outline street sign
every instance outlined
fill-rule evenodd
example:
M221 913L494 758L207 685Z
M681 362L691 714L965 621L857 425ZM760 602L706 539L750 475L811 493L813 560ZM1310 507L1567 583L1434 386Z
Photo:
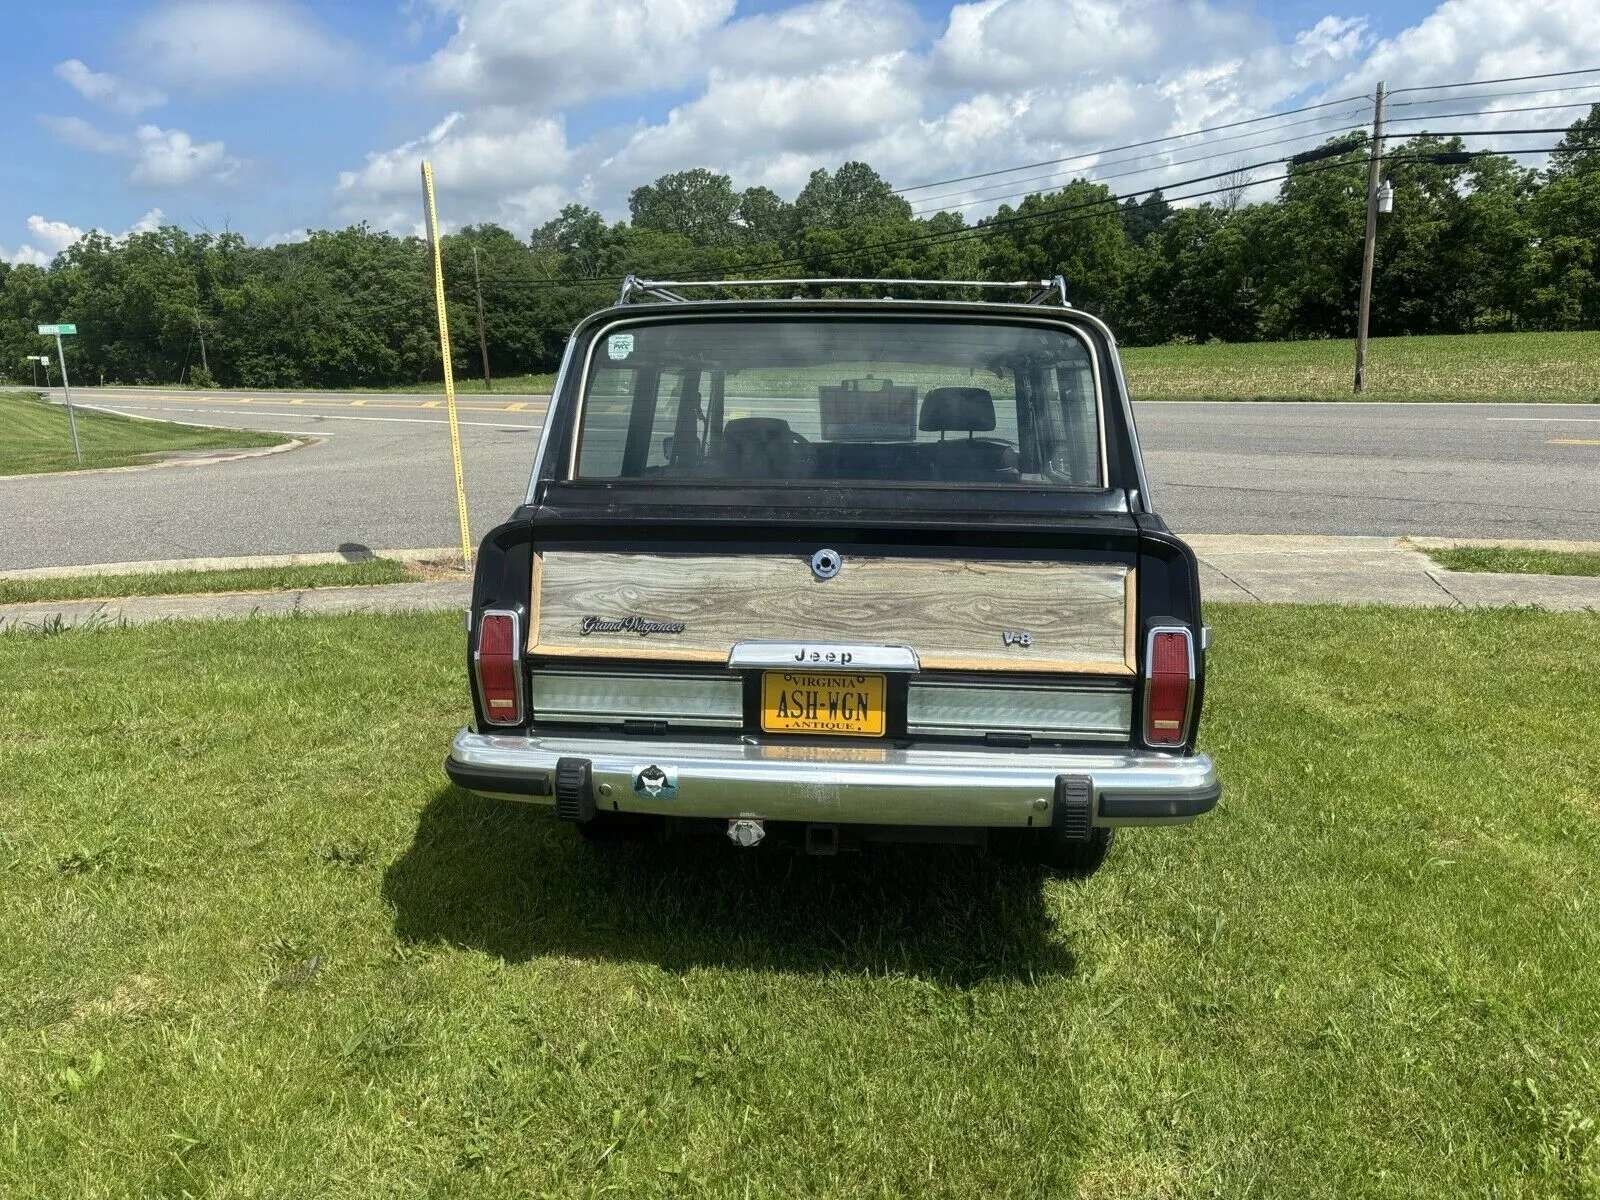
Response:
M41 335L53 335L60 336L76 334L76 324L40 324L37 331Z

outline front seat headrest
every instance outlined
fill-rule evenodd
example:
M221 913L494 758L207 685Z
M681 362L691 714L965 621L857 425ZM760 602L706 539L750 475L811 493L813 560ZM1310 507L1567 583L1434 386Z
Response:
M987 389L979 387L952 386L931 389L926 393L919 419L919 430L926 432L986 432L996 428L995 408L991 394Z

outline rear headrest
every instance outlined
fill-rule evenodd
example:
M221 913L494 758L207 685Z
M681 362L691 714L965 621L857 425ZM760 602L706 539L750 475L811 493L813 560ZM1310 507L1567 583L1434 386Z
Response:
M919 429L925 432L982 432L994 430L996 424L995 411L991 394L986 388L953 386L930 389L926 395L920 412Z

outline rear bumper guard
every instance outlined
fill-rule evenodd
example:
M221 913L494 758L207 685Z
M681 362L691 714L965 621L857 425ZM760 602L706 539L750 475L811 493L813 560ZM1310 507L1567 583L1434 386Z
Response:
M444 770L454 783L480 794L556 805L559 775L570 791L574 760L586 761L594 810L718 818L747 817L784 821L931 826L1004 827L1051 826L1060 776L1092 779L1093 825L1171 824L1191 820L1215 806L1222 791L1212 758L1142 751L1082 752L1036 749L956 749L780 743L690 743L604 737L551 737L477 733L464 729L454 737Z

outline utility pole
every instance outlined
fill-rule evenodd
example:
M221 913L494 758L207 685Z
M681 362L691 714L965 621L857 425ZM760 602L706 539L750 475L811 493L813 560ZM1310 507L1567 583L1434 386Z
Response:
M194 308L194 312L202 357L202 367L208 379L210 375L204 338L204 333L198 308Z
M1369 156L1365 237L1356 340L1356 359L1353 391L1358 394L1365 390L1366 353L1371 303L1371 293L1375 261L1375 250L1378 210L1378 195L1381 169L1385 88L1383 81L1379 81L1376 88L1372 137Z
M474 281L476 297L478 331L486 391L492 392L492 382L490 371L484 321L484 309L479 272L479 256L478 249L474 244L472 251L474 270Z

